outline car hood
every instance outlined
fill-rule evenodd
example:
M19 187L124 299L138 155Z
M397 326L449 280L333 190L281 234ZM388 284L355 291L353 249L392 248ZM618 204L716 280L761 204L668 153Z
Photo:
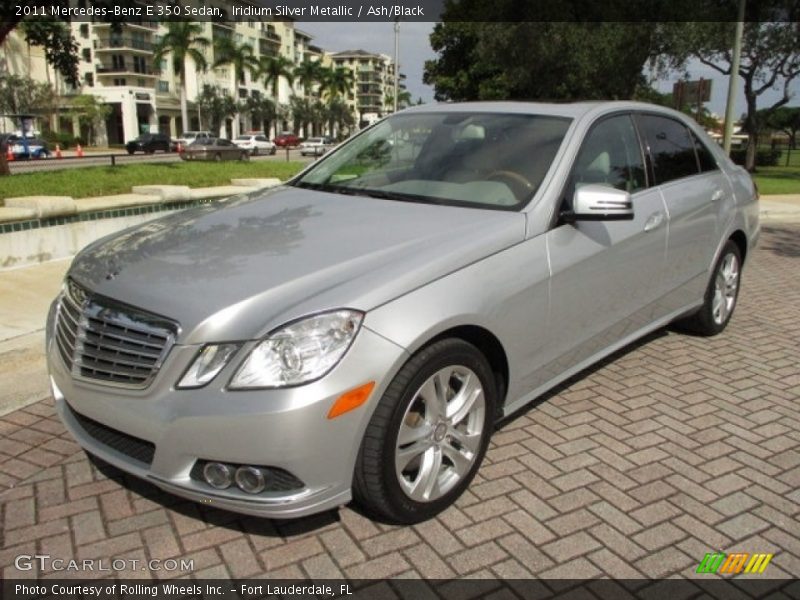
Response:
M90 245L75 258L68 276L94 292L175 320L181 324L178 343L255 339L289 320L314 312L345 307L367 311L453 271L523 240L526 217L521 213L431 205L325 193L290 187L282 187L248 196L238 196L164 217L107 237Z

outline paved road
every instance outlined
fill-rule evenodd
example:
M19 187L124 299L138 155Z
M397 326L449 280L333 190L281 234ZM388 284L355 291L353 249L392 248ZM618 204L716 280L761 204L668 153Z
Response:
M75 158L73 152L61 159L54 158L26 160L16 160L9 163L11 174L78 168L90 166L112 166L111 154L87 154L82 158ZM177 153L165 153L160 152L150 155L139 153L130 156L126 153L113 153L115 165L149 163L155 163L159 164L179 162L181 159ZM275 155L250 157L252 161L287 161L287 155L286 150L279 149ZM290 149L289 154L289 160L310 161L314 157L301 157L299 149Z
M50 571L17 571L13 565L15 555L42 553L61 558L185 559L194 561L192 572L132 571L121 575L156 577L190 574L197 577L450 577L456 576L577 578L606 575L621 578L691 576L706 553L715 550L776 553L765 574L772 578L800 577L800 375L796 366L800 333L800 280L787 274L800 272L800 226L768 224L760 247L747 265L739 308L725 334L709 340L666 331L652 335L564 385L497 431L484 466L466 496L435 520L413 527L393 527L376 523L349 508L294 522L259 520L200 506L168 495L111 469L92 466L56 420L50 400L44 400L0 418L0 499L3 546L0 555L3 577L63 575Z

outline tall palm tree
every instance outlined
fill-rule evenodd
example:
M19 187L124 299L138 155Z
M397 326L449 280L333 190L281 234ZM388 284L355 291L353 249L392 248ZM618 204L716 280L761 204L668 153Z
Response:
M212 43L206 38L202 36L204 26L200 23L189 21L171 21L166 23L167 31L155 46L153 58L154 64L159 64L167 55L171 55L173 71L179 77L180 85L180 100L183 131L189 130L189 125L186 85L186 58L191 58L198 70L205 70L207 63L203 50Z
M294 68L293 73L295 82L301 87L306 95L310 94L314 85L321 82L324 75L324 71L319 62L314 61L305 60Z
M232 38L226 37L219 37L214 42L214 61L212 65L215 68L227 64L233 66L235 84L234 86L245 83L245 73L249 72L253 78L258 71L258 62L254 54L252 46L248 44L237 44Z
M231 97L238 98L238 86L246 83L245 75L248 71L253 79L258 69L258 63L251 45L247 44L237 44L231 37L221 37L214 40L214 61L212 65L214 68L229 64L233 67ZM234 116L235 122L238 123L240 118L240 111L237 110Z
M294 73L292 61L281 55L276 56L262 55L259 60L258 74L263 79L265 87L271 90L275 102L279 102L278 95L279 84L281 78L286 79L291 87L294 82Z
M355 80L355 76L351 70L339 67L334 69L327 69L323 77L324 81L322 87L328 98L331 101L352 91Z

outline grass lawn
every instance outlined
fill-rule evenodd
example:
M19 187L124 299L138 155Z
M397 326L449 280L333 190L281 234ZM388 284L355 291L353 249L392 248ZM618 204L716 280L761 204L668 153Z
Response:
M41 172L15 174L7 177L0 177L0 199L11 197L37 195L64 195L78 198L127 193L131 193L131 186L153 184L187 185L194 188L230 184L230 178L257 177L262 178L275 177L285 180L300 171L308 163L273 161L252 161L248 162L181 162L161 164L136 164L119 166L87 167Z
M760 194L764 195L785 194L800 194L800 149L791 151L788 167L786 164L786 150L784 149L782 155L779 160L779 166L771 167L758 167L753 177L758 186Z

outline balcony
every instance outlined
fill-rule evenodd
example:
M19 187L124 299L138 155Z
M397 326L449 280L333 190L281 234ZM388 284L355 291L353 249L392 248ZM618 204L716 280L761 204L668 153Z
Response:
M161 72L149 68L136 70L133 66L129 67L127 66L115 67L99 66L95 68L98 76L121 75L128 75L142 77L148 77L155 78L159 76Z
M272 43L280 45L282 40L281 36L274 32L269 30L265 30L261 32L261 37Z
M94 42L94 48L99 51L122 50L138 51L146 53L151 53L155 45L147 41L131 38L111 38L109 39L99 39Z
M119 23L123 28L130 27L141 29L145 29L152 32L158 30L159 26L159 22L140 20L132 20L126 19L123 23ZM112 22L105 22L93 21L93 27L95 28L110 29Z

